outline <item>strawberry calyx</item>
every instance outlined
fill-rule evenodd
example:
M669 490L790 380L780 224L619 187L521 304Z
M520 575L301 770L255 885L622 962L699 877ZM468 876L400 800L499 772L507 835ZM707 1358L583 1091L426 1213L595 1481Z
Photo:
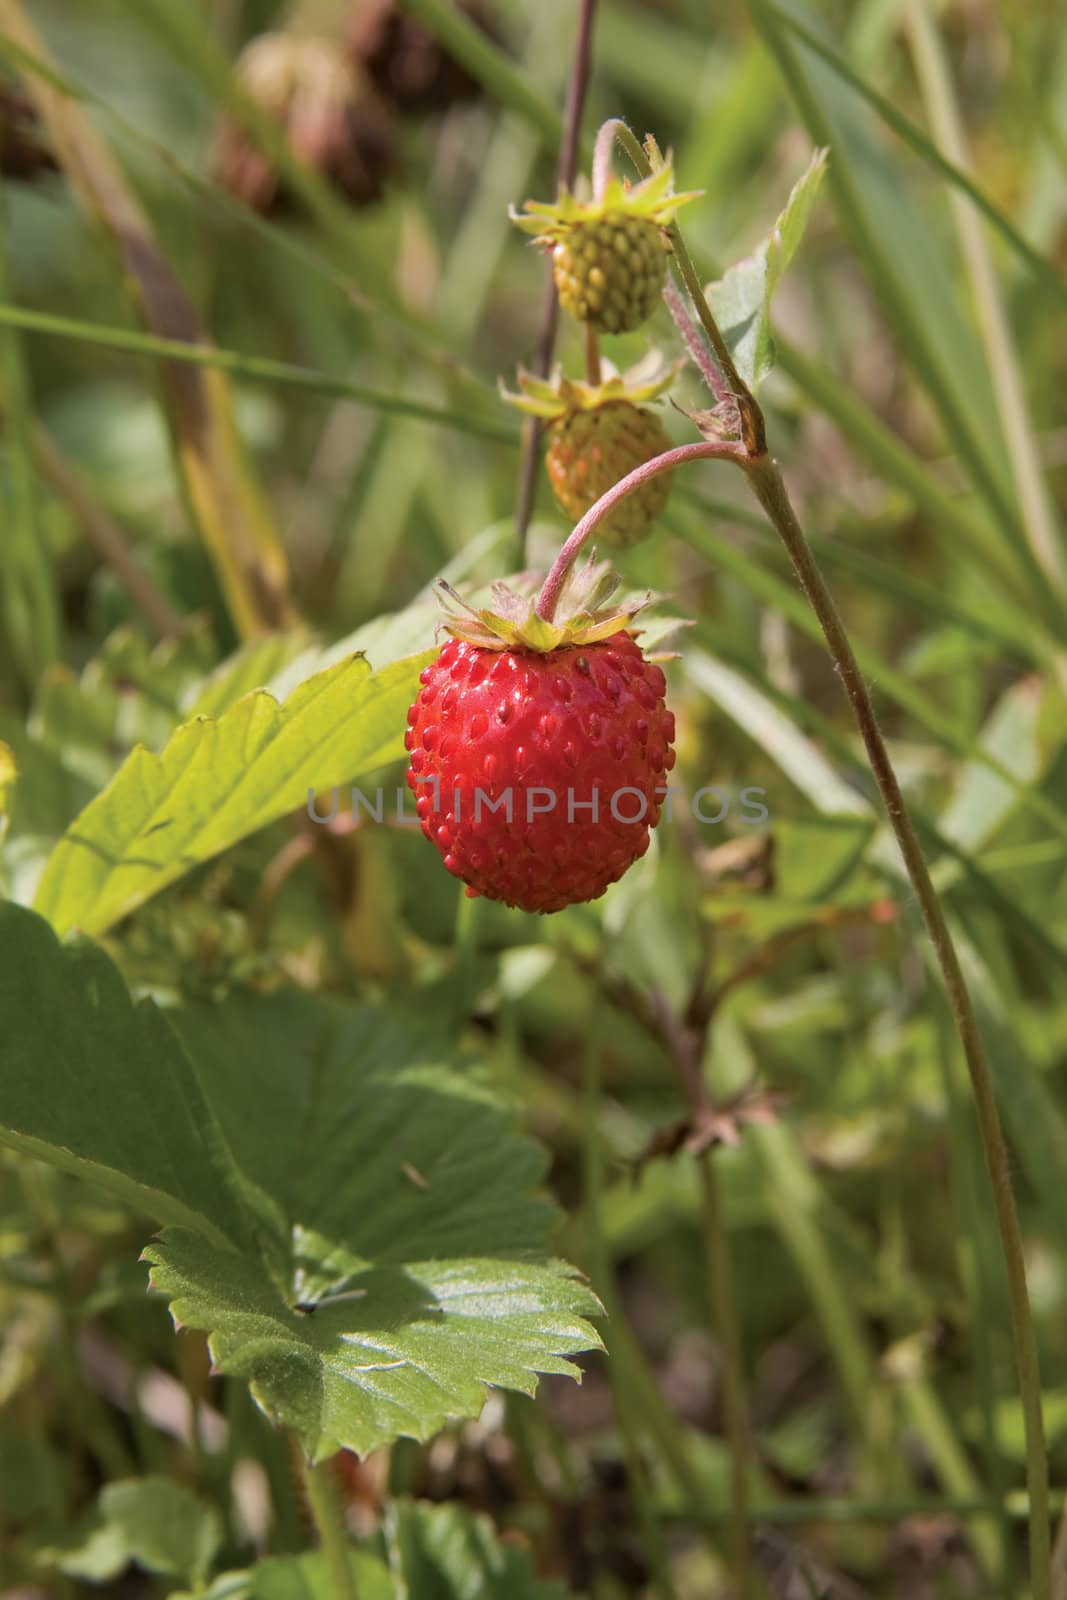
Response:
M579 412L595 411L607 404L619 401L640 405L660 397L672 384L685 363L684 358L667 363L657 351L621 374L608 360L603 361L601 382L593 383L567 377L558 365L549 379L542 379L520 367L517 374L518 393L510 391L500 382L500 396L518 410L546 421L556 421Z
M612 218L644 220L664 228L670 225L680 208L703 195L703 191L673 192L673 160L668 156L658 170L634 185L612 174L608 179L600 196L586 197L564 188L555 203L525 201L523 213L510 208L509 216L515 224L544 245L554 245L577 226Z
M444 580L438 580L437 592L447 616L441 624L449 634L481 648L499 651L525 649L544 655L565 647L591 644L623 630L633 631L632 623L654 598L650 592L639 598L618 596L620 579L608 562L596 562L592 555L570 572L551 623L536 613L537 583L530 581L496 582L491 587L492 606L479 609L471 605Z

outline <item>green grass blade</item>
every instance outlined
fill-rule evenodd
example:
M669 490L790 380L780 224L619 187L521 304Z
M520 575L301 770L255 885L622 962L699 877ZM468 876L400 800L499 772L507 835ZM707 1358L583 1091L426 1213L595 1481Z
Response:
M322 281L329 283L353 314L393 324L424 361L473 386L495 396L495 387L489 380L469 369L451 354L437 330L408 314L378 302L366 286L280 221L256 213L219 184L178 158L171 150L128 120L122 113L92 89L0 35L0 57L19 70L38 78L72 100L85 104L107 122L115 134L132 147L149 155L199 201L220 211L265 242L272 249L284 253Z
M997 275L981 221L968 199L957 194L950 197L961 251L969 279L1019 503L1033 555L1051 585L1061 596L1067 586L1067 566L1062 531L1051 501L1040 460L1019 357ZM912 4L908 14L908 30L923 95L936 136L961 164L968 159L963 125L951 72L937 25L926 3Z
M933 232L926 227L896 165L872 129L869 110L850 87L788 33L766 0L749 0L754 21L780 64L784 79L814 142L830 147L829 182L841 220L890 319L899 344L934 403L951 444L992 513L1002 535L1039 594L1045 583L1030 551L1011 493L997 427L993 400L977 344L952 293L950 267Z
M1051 638L1067 639L1067 625L1061 608L1055 605L1044 584L1035 593L1030 569L1022 573L1016 550L1007 546L989 520L967 501L947 493L930 466L905 445L841 378L783 339L775 340L779 368L834 421L846 439L891 483L899 485L942 534L962 538L986 568L1022 607Z
M959 731L956 721L937 707L903 675L858 640L853 644L861 669L878 683L880 692L910 714L920 726L961 757L988 767L1013 789L1022 804L1034 814L1042 816L1061 837L1067 838L1067 810L1036 787L1023 784L1000 762L988 754L975 741ZM810 638L821 642L821 630L803 598L795 589L705 526L671 517L664 520L683 539L705 555L715 567L734 573L749 589L782 612L793 625Z
M413 418L517 447L518 433L514 426L477 416L460 409L435 406L365 386L343 377L320 373L288 363L222 349L213 345L191 344L137 331L106 326L50 313L33 311L9 304L0 304L0 324L90 343L144 357L159 358L219 370L251 381L272 383L302 389L321 396L343 398L385 413Z
M827 64L834 72L863 98L894 133L951 185L966 194L1027 268L1040 289L1067 309L1067 284L1050 262L1045 259L961 167L945 156L918 127L887 98L878 92L835 51L797 16L770 0L764 0L766 10L773 14L775 20Z
M39 489L32 450L32 403L19 331L10 326L0 341L0 369L3 375L3 417L10 490L11 520L0 543L0 568L4 573L2 609L6 632L28 688L59 655L59 608L53 567L40 516ZM0 299L10 299L12 292L8 254L7 197L0 183Z

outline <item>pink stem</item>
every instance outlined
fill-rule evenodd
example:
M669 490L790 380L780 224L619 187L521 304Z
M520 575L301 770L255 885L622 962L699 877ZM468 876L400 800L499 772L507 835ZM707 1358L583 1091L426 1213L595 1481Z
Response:
M654 478L688 462L703 459L731 460L740 465L745 459L745 448L740 442L702 441L674 448L642 464L611 487L580 519L560 551L544 583L536 605L536 614L544 621L551 622L570 571L581 550L602 520L629 494Z
M595 143L592 166L593 195L596 200L601 199L612 174L612 160L615 142L619 129L625 127L622 119L612 118L603 123L598 131Z
M703 336L689 316L682 295L669 278L663 288L663 298L691 357L698 368L717 402L721 403L731 398L736 398L717 367L714 357Z

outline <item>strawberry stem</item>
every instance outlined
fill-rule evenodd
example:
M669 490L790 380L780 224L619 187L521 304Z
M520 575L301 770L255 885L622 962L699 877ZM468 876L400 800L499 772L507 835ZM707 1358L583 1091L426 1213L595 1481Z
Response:
M602 198L612 174L612 161L614 145L617 139L621 140L623 131L631 132L620 118L611 118L601 125L595 141L592 165L592 182L594 198L598 200Z
M744 465L744 445L729 441L701 441L677 447L645 462L615 484L584 514L561 549L543 584L535 609L538 617L547 622L554 621L555 611L568 576L580 552L604 518L628 495L653 478L690 461L701 459L725 459Z
M584 332L584 346L586 377L587 381L590 385L597 386L601 384L602 378L598 338L595 330L590 323L583 324Z

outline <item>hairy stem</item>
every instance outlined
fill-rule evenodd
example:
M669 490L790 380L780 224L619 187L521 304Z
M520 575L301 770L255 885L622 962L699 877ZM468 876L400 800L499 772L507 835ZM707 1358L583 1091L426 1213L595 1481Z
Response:
M597 0L581 0L565 110L564 133L559 155L557 182L559 190L573 187L577 165L582 117L591 68L592 42ZM524 542L532 515L542 427L538 419L531 417L524 421L516 511L516 528L520 542ZM550 268L547 277L540 333L533 367L538 377L547 377L552 361L558 322L558 297Z
M950 930L877 722L871 700L838 610L797 520L777 464L766 454L744 465L750 485L784 543L802 589L818 619L851 706L939 964L956 1027L966 1058L990 1182L1008 1279L1012 1332L1026 1437L1026 1466L1030 1505L1031 1580L1034 1600L1049 1600L1051 1582L1047 1468L1038 1355L1028 1296L1022 1241L1010 1177L1010 1167L988 1061Z
M726 459L741 465L744 457L742 444L720 441L704 441L674 448L644 463L615 484L582 517L563 546L546 578L537 602L536 613L545 621L552 622L566 580L579 554L602 520L630 493L653 478L689 461L700 459Z
M337 1484L330 1461L313 1464L304 1460L303 1469L309 1508L330 1573L331 1590L337 1600L358 1600L357 1588L351 1565L348 1538Z

